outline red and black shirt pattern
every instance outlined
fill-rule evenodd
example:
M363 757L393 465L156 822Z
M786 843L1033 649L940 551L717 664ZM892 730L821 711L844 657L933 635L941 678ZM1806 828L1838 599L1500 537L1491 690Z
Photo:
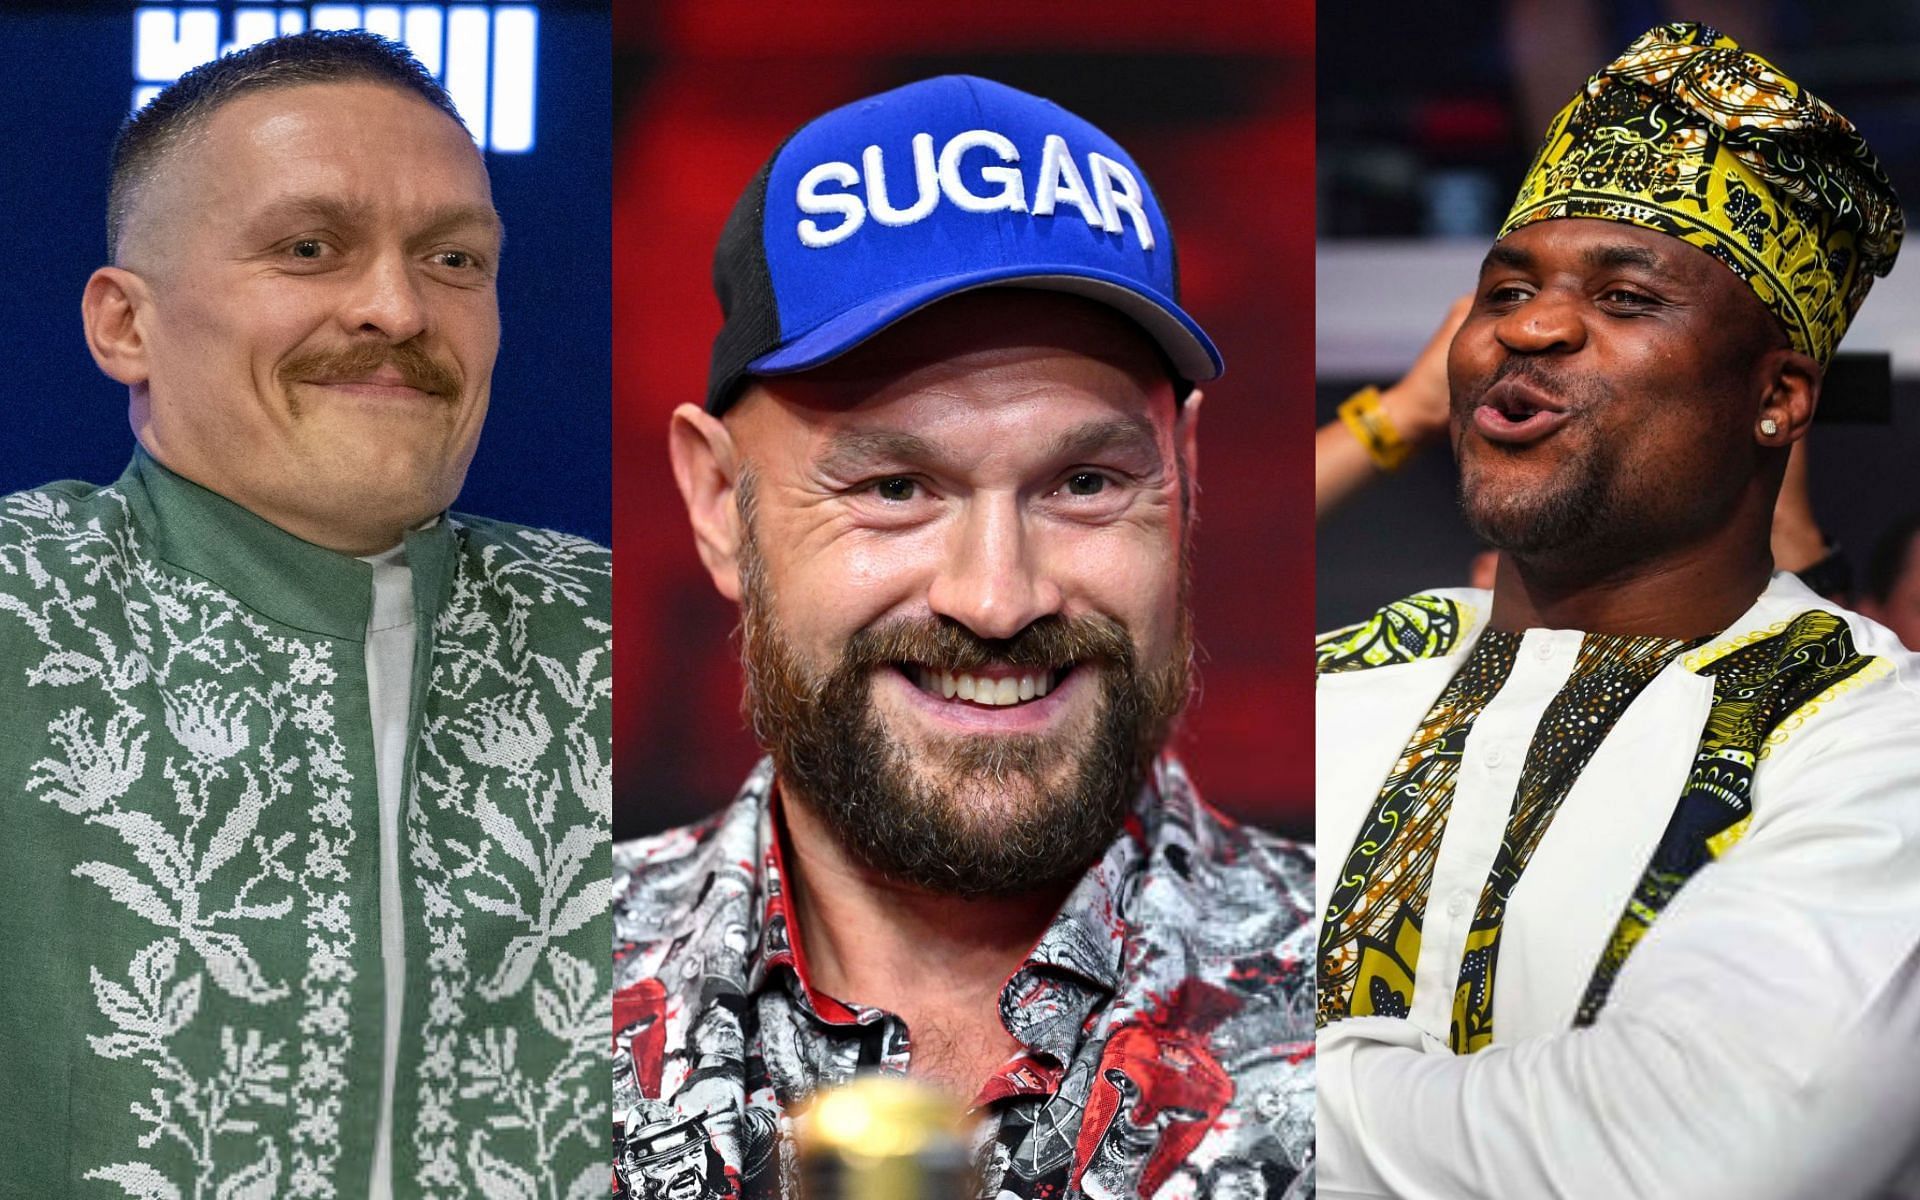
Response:
M1177 762L1162 758L1116 840L1083 877L999 997L1000 1018L1019 1049L981 1089L974 1106L985 1117L979 1150L987 1200L1311 1196L1313 1145L1313 862L1310 850L1236 824L1203 805ZM811 986L784 885L772 765L762 762L732 805L707 823L614 847L614 1146L618 1195L755 1200L798 1196L789 1113L823 1089L867 1071L907 1073L912 1064L912 1035L898 1015L824 994Z

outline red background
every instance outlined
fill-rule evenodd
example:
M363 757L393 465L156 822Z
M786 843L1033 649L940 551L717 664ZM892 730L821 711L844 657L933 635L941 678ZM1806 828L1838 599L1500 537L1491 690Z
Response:
M1053 4L1037 0L952 4L851 0L782 4L694 0L616 6L614 218L614 506L616 559L615 838L631 837L692 819L727 802L757 754L739 715L740 674L730 633L736 614L714 591L698 562L666 461L665 427L675 404L703 399L710 342L720 319L709 285L711 249L734 200L778 143L800 123L833 107L923 76L961 70L1049 96L1108 131L1144 166L1177 234L1185 304L1222 348L1229 374L1209 386L1201 429L1194 597L1203 689L1179 745L1204 795L1221 808L1288 832L1310 836L1312 565L1310 502L1313 351L1313 7L1302 0L1247 5Z

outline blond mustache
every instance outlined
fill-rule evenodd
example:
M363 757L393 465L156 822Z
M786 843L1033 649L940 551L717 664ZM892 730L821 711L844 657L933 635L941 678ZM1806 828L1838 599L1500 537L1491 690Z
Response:
M453 368L440 362L414 342L393 345L363 345L336 350L312 351L288 360L277 372L283 385L320 379L352 379L366 377L390 365L401 375L404 385L432 395L451 399L461 391L461 378Z

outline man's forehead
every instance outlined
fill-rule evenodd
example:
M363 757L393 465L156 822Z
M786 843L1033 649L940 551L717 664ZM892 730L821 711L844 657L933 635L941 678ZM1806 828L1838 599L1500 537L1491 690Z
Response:
M483 157L459 123L427 101L391 84L364 79L270 86L230 99L198 121L160 168L184 182L232 180L254 194L280 186L290 190L335 181L358 166L391 191L431 191L490 199L490 182ZM390 169L396 157L416 165L404 172Z
M1716 254L1685 239L1621 221L1582 217L1539 220L1517 228L1492 245L1481 267L1482 278L1506 269L1526 272L1579 271L1591 278L1622 271L1657 287L1672 289L1674 295L1712 307L1731 323L1728 328L1756 325L1785 337L1785 327L1738 274Z
M382 215L383 203L360 189L320 189L309 191L296 190L270 191L253 197L255 204L247 219L269 231L278 226L322 225L333 228L355 228L370 224ZM469 200L450 198L441 201L414 205L407 214L415 236L471 236L483 234L498 238L503 230L499 215L483 197Z
M189 126L134 187L121 244L122 265L158 271L188 243L208 250L283 236L304 224L345 230L378 220L400 224L410 239L446 232L497 244L501 234L484 160L461 125L423 98L386 82L356 79L268 86L230 99Z
M999 361L973 375L916 375L882 382L869 389L844 389L774 379L751 386L724 418L742 452L752 459L797 461L830 475L852 475L879 464L964 466L988 463L1048 463L1067 457L1128 456L1148 471L1165 456L1160 447L1171 444L1176 405L1170 380L1158 379L1143 387L1115 368L1098 360L1012 359Z
M1725 272L1706 252L1676 237L1620 222L1588 218L1556 218L1523 225L1492 245L1483 261L1482 270L1506 268L1528 270L1550 265L1562 270L1571 265L1590 270L1631 269L1680 279L1705 278L1709 268Z
M924 473L987 487L1020 484L1074 465L1098 465L1146 479L1159 479L1178 455L1168 417L1158 421L1144 413L1050 402L985 412L939 412L930 418L889 407L797 420L793 411L769 401L765 409L779 411L736 427L734 442L743 463L756 474L805 486L852 486L879 475ZM1171 399L1162 406L1171 415Z
M1162 356L1142 329L1112 309L1075 296L1024 289L984 289L954 297L909 316L843 356L808 371L753 380L726 418L730 424L750 424L755 409L771 402L799 420L843 426L846 414L873 415L880 424L906 421L936 424L961 412L1020 406L1039 417L1060 406L1148 410L1164 395L1162 408L1171 414L1173 386Z
M1535 221L1503 236L1486 253L1487 265L1529 265L1549 255L1569 255L1592 266L1610 263L1656 263L1669 254L1668 241L1675 250L1685 245L1676 238L1617 221L1598 221L1589 217L1558 217L1549 221Z

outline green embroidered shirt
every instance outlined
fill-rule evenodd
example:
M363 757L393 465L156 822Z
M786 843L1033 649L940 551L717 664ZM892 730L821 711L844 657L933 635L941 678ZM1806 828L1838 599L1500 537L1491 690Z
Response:
M372 604L369 565L302 541L140 455L112 487L65 482L0 500L0 804L0 1177L8 1194L184 1200L365 1195L382 1085L383 975L380 932L378 803L363 643ZM606 1192L601 1044L605 1038L606 852L609 813L610 565L607 551L570 536L453 515L407 538L417 630L400 851L406 970L392 1141L397 1195L582 1198Z

